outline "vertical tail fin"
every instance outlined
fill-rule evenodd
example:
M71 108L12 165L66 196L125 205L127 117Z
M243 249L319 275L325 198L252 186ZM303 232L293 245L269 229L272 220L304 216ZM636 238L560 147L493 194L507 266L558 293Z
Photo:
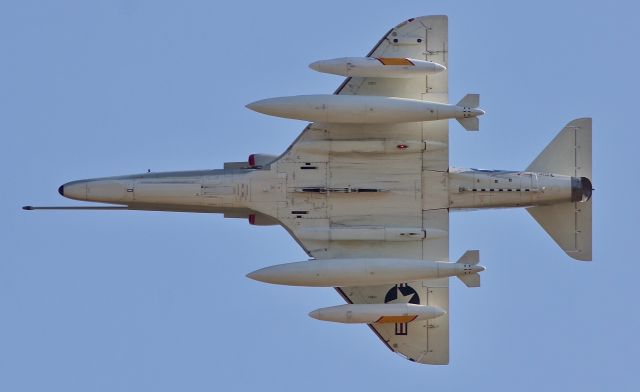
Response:
M585 177L591 179L592 171L592 141L592 118L581 118L572 121L565 126L552 141L536 158L527 168L526 171L541 172L547 172L577 177Z
M526 171L553 173L582 178L581 183L590 184L592 180L592 118L581 118L572 121L564 127L553 140L527 168ZM553 205L533 207L526 209L532 216L562 249L572 258L585 261L592 259L592 200L581 202L571 202Z

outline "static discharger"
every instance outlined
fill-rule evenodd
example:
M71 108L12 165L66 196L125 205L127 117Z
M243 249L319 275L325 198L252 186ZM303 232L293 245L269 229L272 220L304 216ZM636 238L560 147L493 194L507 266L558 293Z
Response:
M345 57L318 61L309 65L310 68L318 72L350 77L402 78L423 77L427 75L433 75L445 71L446 67L440 64L434 62L409 58L397 58L381 57L377 58L367 57Z

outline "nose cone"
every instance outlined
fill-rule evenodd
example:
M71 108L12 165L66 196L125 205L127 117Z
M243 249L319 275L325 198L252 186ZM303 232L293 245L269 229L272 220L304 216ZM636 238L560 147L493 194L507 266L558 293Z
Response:
M256 112L262 113L265 114L269 114L269 113L273 107L273 100L271 99L265 99L257 101L247 104L245 107Z
M437 63L435 63L435 62L431 64L433 64L434 72L436 73L444 71L447 69L444 65Z
M309 63L309 68L318 72L322 72L322 63L321 61L317 61L310 64Z
M474 116L480 116L485 114L485 111L481 109L477 108L473 108L475 109L471 109L471 115Z
M321 313L319 309L311 312L309 314L310 317L319 320L321 320Z
M93 201L98 202L117 203L129 201L132 197L133 187L129 192L127 182L109 178L99 178L97 179L91 179L68 182L62 185L58 190L61 195L67 198L84 201Z
M278 117L298 119L302 119L302 115L308 107L316 102L315 96L290 96L288 97L277 97L260 100L246 105L247 108L260 113Z
M260 111L258 110L259 106L259 102L261 101L257 101L250 103L244 106L247 108L254 111Z
M58 192L63 196L71 199L82 200L87 200L87 181L75 181L64 184L58 188Z
M474 265L471 267L471 271L476 273L481 272L485 270L485 267L480 265Z
M266 267L252 272L247 274L246 277L258 281L266 283L279 284L282 277L279 271L279 266L272 266L270 267Z
M350 58L337 58L339 59L320 60L309 64L309 68L315 71L323 73L335 74L344 76L347 69L348 64L350 64Z
M440 308L434 307L431 312L432 312L433 317L436 318L446 314L447 312L444 310Z
M260 281L264 282L264 278L262 277L261 270L257 270L250 273L246 274L246 277L251 279L253 280Z

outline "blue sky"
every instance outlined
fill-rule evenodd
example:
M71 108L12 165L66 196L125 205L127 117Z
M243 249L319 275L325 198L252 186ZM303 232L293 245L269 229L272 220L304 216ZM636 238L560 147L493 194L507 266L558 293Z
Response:
M636 2L546 1L527 2L415 1L232 2L223 4L207 1L27 1L3 2L0 6L0 155L4 175L0 203L0 391L276 390L379 389L406 388L461 390L637 390L640 318L636 301L637 182L637 120L639 8ZM450 96L454 102L468 92L480 92L484 115L479 133L469 133L451 122L451 166L514 169L524 168L570 119L583 116L594 117L594 262L581 263L570 260L523 210L498 210L452 214L451 257L456 257L468 249L480 249L486 270L481 288L472 290L453 280L451 292L451 365L443 367L415 365L389 352L366 327L323 323L307 317L309 310L342 303L334 290L269 286L246 279L244 274L267 265L305 259L305 254L281 227L251 227L245 220L225 220L218 215L136 212L24 212L21 205L77 205L58 196L56 187L69 180L139 172L221 167L224 161L242 160L253 152L280 153L299 134L305 123L260 115L243 108L249 102L274 96L332 92L342 79L310 71L306 65L319 59L364 55L390 27L411 16L449 14Z

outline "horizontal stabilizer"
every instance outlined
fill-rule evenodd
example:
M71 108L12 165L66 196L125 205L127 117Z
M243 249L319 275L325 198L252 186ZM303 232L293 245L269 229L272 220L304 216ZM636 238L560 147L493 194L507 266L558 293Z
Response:
M471 108L477 108L479 105L480 95L478 94L467 94L456 104L457 106Z
M568 255L574 259L584 261L592 261L592 200L577 203L571 202L546 206L537 206L526 209L531 215L553 239Z
M526 171L559 174L577 177L585 177L593 181L592 176L592 118L579 118L568 123L526 169Z
M592 118L580 118L569 122L527 168L527 172L552 173L581 178L581 182L590 185L593 180L592 175ZM571 257L578 260L588 261L592 259L592 204L590 200L582 202L571 202L546 206L537 206L526 209L532 216L563 250ZM592 189L588 189L589 195Z
M479 129L479 121L478 117L470 117L466 118L456 118L457 121L468 131L478 131Z

